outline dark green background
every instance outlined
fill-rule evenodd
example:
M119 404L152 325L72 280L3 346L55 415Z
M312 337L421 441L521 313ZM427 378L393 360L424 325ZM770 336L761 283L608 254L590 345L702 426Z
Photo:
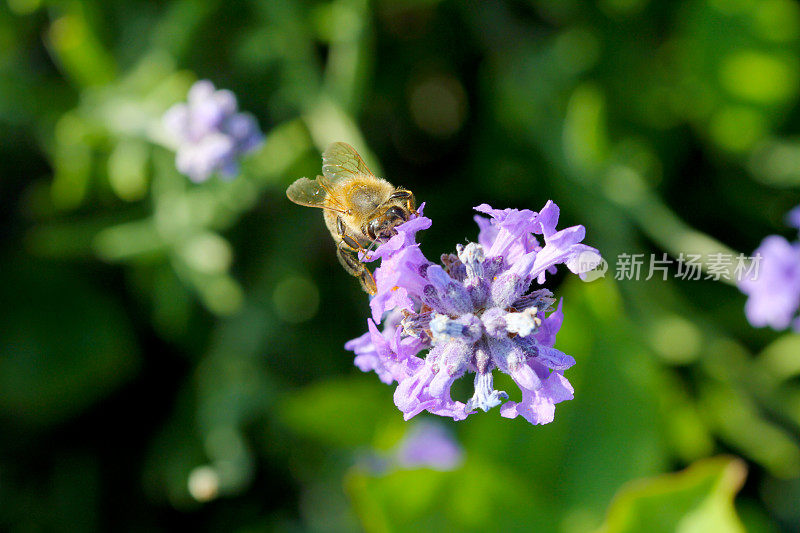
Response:
M399 469L378 474L368 466L390 452L409 427L392 403L392 388L357 370L342 344L366 330L367 298L339 266L319 213L288 203L283 192L292 179L320 172L320 153L330 141L355 144L376 173L413 190L435 225L422 236L423 250L431 259L476 236L473 205L538 209L550 198L561 207L561 226L585 224L587 241L613 263L618 254L750 253L767 233L793 236L781 217L800 200L800 114L800 6L791 0L618 0L269 2L7 0L0 7L0 490L0 529L14 531L171 530L181 525L208 531L591 531L675 531L800 530L800 336L751 328L743 314L745 298L731 282L677 280L674 264L668 280L579 282L574 276L555 276L548 286L564 299L565 322L556 345L578 361L568 373L576 399L557 406L555 422L544 427L501 418L496 410L459 423L443 420L465 449L465 463L453 472ZM235 181L194 185L176 172L158 117L202 77L237 93L241 108L255 114L267 137ZM206 464L218 475L219 497L201 504L188 493L189 475ZM624 484L688 467L688 474L629 484L610 511L611 500ZM504 376L497 386L519 394ZM470 378L455 392L467 398Z

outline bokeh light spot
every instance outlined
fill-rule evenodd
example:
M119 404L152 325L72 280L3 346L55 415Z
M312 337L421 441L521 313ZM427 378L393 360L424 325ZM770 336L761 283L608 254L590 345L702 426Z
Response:
M219 476L214 468L207 465L194 468L191 472L188 478L188 491L194 499L200 502L205 502L215 499L219 492Z
M453 135L462 127L467 115L467 103L465 91L458 80L450 76L440 74L425 78L411 86L409 100L409 105L412 118L415 124L422 130L434 137L445 138Z
M738 106L730 106L722 109L712 116L710 126L710 134L717 144L726 149L736 152L744 151L750 148L764 136L767 127L763 115L756 110L750 108Z
M720 81L723 87L731 94L741 99L761 104L771 104L783 102L790 98L796 89L798 79L797 64L787 59L753 50L749 50L732 54L723 61L720 68Z
M609 168L607 176L603 183L603 188L607 196L624 205L634 205L641 202L647 190L647 188L640 174L630 167L625 165L614 165Z
M292 275L284 278L277 285L273 294L273 300L277 314L284 321L290 323L299 323L307 320L315 316L318 310L319 302L319 293L315 284L309 279L305 277Z
M135 201L143 198L147 191L147 167L149 156L149 152L145 143L132 141L123 141L118 144L110 154L107 165L109 184L116 195L121 199L127 201Z
M700 353L702 342L702 336L697 326L677 315L671 315L657 321L652 327L650 339L655 350L663 359L672 364L687 364L696 359Z
M219 315L230 315L238 311L243 303L244 297L241 286L232 278L226 275L222 275L213 278L200 288L204 302L211 311Z
M749 169L755 178L764 183L772 186L793 187L800 185L800 142L796 140L786 141L771 140L759 145L753 152L748 163Z
M214 233L208 232L204 232L189 239L182 249L182 256L184 260L190 267L199 272L211 274L226 272L229 268L233 259L233 253L230 245L227 240Z

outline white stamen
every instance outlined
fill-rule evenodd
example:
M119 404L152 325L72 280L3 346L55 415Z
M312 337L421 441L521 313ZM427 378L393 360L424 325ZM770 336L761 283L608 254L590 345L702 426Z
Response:
M474 380L475 392L472 398L466 403L466 410L471 411L479 408L485 412L496 406L501 404L503 400L508 399L508 394L503 391L494 390L493 385L493 376L491 371L485 373L477 372Z
M520 312L511 312L505 314L506 330L510 333L515 333L522 337L526 337L535 331L541 323L541 319L536 316L538 311L536 307L532 307Z
M457 249L458 256L461 261L466 267L467 276L471 278L481 278L484 274L483 264L485 259L484 248L479 244L470 242L465 246L458 246Z

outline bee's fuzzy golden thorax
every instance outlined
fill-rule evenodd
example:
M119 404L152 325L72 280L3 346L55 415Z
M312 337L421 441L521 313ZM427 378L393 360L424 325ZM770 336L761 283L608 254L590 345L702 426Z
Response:
M348 205L354 210L365 216L372 214L379 206L385 202L394 190L391 184L383 180L372 177L370 178L355 178L344 188L343 193L349 200Z

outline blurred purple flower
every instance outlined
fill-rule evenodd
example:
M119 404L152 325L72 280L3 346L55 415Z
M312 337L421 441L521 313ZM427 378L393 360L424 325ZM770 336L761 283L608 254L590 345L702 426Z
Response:
M163 122L166 129L177 141L176 160L176 168L195 182L204 182L215 172L219 172L224 178L234 178L239 172L238 160L241 155L254 149L262 142L263 136L254 117L248 113L239 113L235 95L229 90L216 90L211 81L199 80L191 87L188 94L187 103L179 103L172 106L163 116Z
M800 230L800 204L786 214L786 221L789 226L794 228Z
M769 326L777 330L782 330L792 326L795 330L800 331L800 318L796 317L800 301L800 242L791 243L781 236L771 235L766 237L754 252L754 256L759 260L757 272L751 277L739 280L739 287L748 297L745 307L745 313L748 320L753 326L760 327ZM787 215L787 221L795 227L800 228L800 205Z
M398 233L365 260L382 259L380 267L374 271L378 292L371 301L372 319L368 321L369 333L345 345L356 353L356 364L364 371L374 370L385 383L399 382L393 398L407 420L423 411L460 420L480 409L486 411L508 399L508 393L493 388L493 369L509 374L523 392L521 402L505 402L500 415L510 418L521 416L535 425L553 421L555 404L572 398L573 389L562 373L576 361L552 346L563 319L562 307L550 312L554 300L549 290L532 288L534 283L541 284L557 264L564 264L577 275L594 268L602 260L597 250L581 243L586 233L582 225L556 231L559 208L549 201L540 212L514 209L498 210L484 204L475 208L492 218L475 217L480 229L477 242L457 246L457 253L442 256L442 266L426 260L414 238L417 231L429 227L432 221L420 214L398 228ZM473 397L465 403L453 400L449 391L454 381L468 372L475 373ZM382 334L375 326L387 312ZM429 350L424 359L416 355L423 349ZM535 235L542 235L543 246Z
M410 429L397 447L394 455L396 462L400 467L408 469L425 467L437 470L446 471L453 470L459 467L463 461L464 451L449 431L440 424L432 421L424 420Z

